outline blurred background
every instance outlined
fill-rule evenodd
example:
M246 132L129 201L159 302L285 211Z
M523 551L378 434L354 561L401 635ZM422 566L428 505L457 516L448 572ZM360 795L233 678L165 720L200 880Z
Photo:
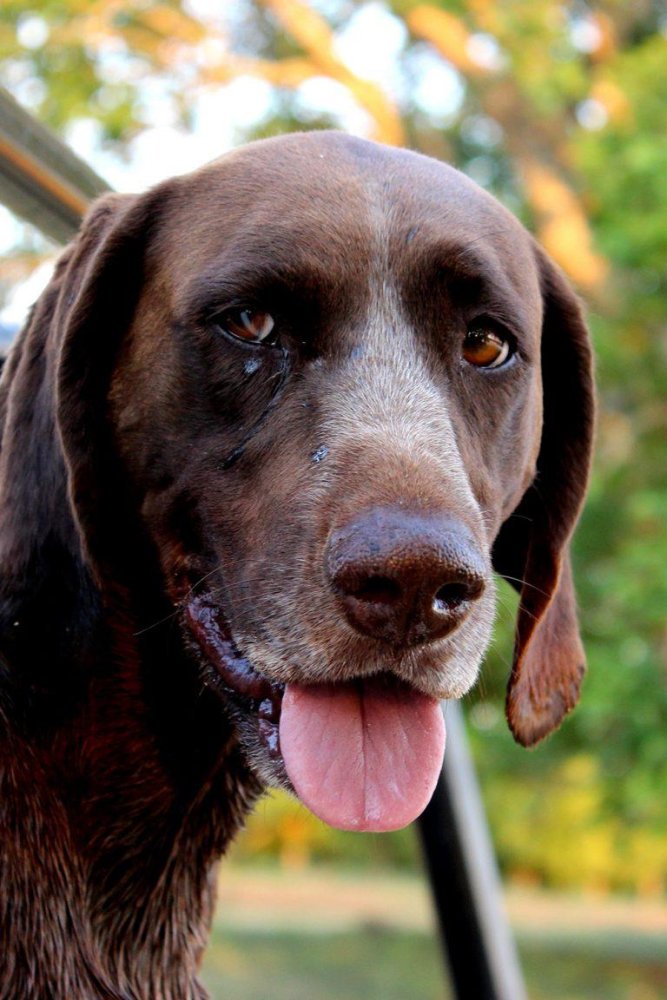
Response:
M568 274L586 302L597 353L601 405L595 471L588 505L576 538L574 559L589 671L579 708L547 743L530 753L514 745L503 721L503 691L511 660L514 596L502 590L496 643L464 708L491 829L532 998L652 1000L667 995L667 364L667 6L656 0L586 2L455 0L422 3L342 0L39 0L3 0L0 10L0 84L119 190L136 190L205 162L246 140L287 131L331 127L418 150L452 162L518 214ZM365 837L330 831L287 797L265 798L221 873L221 901L205 975L215 998L434 999L446 995L414 831ZM57 247L0 207L0 340L8 343L47 279Z

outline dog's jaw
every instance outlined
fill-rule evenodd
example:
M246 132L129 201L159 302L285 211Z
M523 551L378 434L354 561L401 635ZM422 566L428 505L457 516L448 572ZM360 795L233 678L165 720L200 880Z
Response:
M429 677L430 670L416 671L409 681L402 673L403 659L387 650L363 672L332 678L332 670L323 682L302 684L292 665L290 678L284 682L271 680L240 652L222 608L211 593L201 592L189 595L183 605L184 626L200 665L202 680L220 696L235 726L238 742L248 767L265 786L283 788L294 794L324 821L343 829L381 831L400 828L416 818L428 802L441 769L445 743L444 724L438 702L441 696L459 696L463 690L446 682L447 662L452 656L452 643L436 678ZM466 689L475 679L465 650ZM476 643L477 631L470 637L479 659L485 645ZM409 656L411 662L420 658L414 649ZM425 649L421 656L433 657L433 651Z
M250 766L267 785L291 788L280 752L278 727L285 684L273 683L256 671L248 659L239 652L219 604L204 593L190 596L182 611L188 632L194 640L199 656L204 681L221 694L236 725L240 742L246 752Z

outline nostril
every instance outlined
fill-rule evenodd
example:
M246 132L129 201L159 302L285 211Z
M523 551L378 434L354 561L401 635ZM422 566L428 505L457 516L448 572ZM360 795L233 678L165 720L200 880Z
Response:
M433 610L438 613L443 613L449 611L469 598L469 589L466 584L458 583L451 583L441 587L437 592L433 601Z
M436 593L433 602L433 611L439 614L445 613L454 609L464 602L475 600L480 597L484 589L484 583L481 578L473 580L451 582L442 586Z
M373 604L382 604L389 605L394 604L401 598L401 589L397 583L389 578L377 575L366 578L359 586L348 589L349 595L361 601Z
M455 630L472 610L473 604L484 592L487 578L487 567L478 545L465 525L446 515L431 516L409 511L374 508L360 514L342 527L332 530L325 549L325 574L339 610L354 629L363 635L406 646L433 642Z

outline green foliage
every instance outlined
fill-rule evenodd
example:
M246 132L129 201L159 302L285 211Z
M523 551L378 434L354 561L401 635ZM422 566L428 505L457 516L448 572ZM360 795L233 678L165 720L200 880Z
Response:
M327 826L285 792L273 792L263 798L255 811L248 819L246 828L232 848L232 859L241 862L261 859L280 863L287 868L300 868L313 861L329 864L341 862L348 866L379 868L389 867L413 870L417 862L417 846L413 831L409 828L390 834L360 836L357 834L334 830Z
M667 471L665 463L665 428L667 424L667 290L664 263L667 258L667 153L663 137L667 97L664 67L667 56L667 38L653 33L620 53L605 69L606 78L627 101L626 112L597 131L579 133L572 151L591 196L591 220L600 244L614 266L613 291L593 319L601 391L600 448L589 503L577 540L577 571L590 668L582 713L572 721L573 738L596 752L605 789L605 803L630 824L644 823L656 834L665 832L667 821L663 791L667 782L665 728L667 721Z

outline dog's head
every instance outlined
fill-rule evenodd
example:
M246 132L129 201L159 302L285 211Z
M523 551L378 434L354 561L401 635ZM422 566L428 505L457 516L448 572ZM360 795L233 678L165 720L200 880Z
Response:
M277 736L282 694L281 742L291 779L304 799L335 824L371 828L400 825L422 806L438 767L442 738L436 699L459 697L472 686L491 633L494 600L493 567L521 591L515 659L508 692L508 721L518 741L531 745L553 729L576 701L583 668L567 548L581 506L588 473L593 411L589 344L577 302L561 276L518 222L493 199L456 170L428 158L331 133L310 133L256 143L138 198L108 197L93 209L69 263L60 303L59 424L74 508L90 560L103 581L122 552L123 509L132 506L159 557L166 592L182 614L184 636L233 713L248 762L266 782L287 781ZM380 787L403 768L394 799ZM365 765L366 779L350 773Z

